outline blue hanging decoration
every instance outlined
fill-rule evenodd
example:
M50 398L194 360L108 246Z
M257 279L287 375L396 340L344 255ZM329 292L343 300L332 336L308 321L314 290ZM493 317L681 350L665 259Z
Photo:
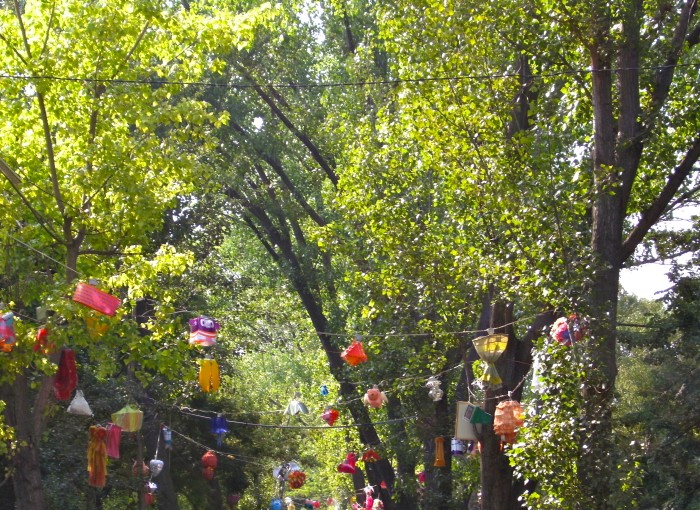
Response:
M270 506L270 510L282 510L282 502L280 499L276 498L272 500Z
M322 384L320 388L320 394L325 397L329 395L329 390L326 384Z
M173 442L172 437L172 432L167 426L163 426L162 428L162 432L165 448L169 450L170 448L171 450Z
M217 416L212 418L210 423L211 429L211 433L216 435L217 439L217 449L222 447L224 435L229 431L228 424L226 419L221 412Z

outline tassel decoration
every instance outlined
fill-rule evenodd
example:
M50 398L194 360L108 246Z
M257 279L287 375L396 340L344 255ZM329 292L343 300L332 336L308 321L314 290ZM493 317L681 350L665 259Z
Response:
M62 349L57 372L54 378L54 394L58 400L68 400L76 387L78 381L76 364L75 359L75 352L71 349Z
M88 485L93 487L102 488L106 485L106 469L107 459L106 446L107 428L98 426L91 426L89 429L89 435L88 450L87 454L88 462L87 468L88 472Z

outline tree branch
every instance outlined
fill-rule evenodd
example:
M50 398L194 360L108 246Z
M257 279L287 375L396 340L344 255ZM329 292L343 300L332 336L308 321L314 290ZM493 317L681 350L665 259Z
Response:
M684 181L691 173L695 164L700 157L700 137L696 138L683 159L669 177L666 184L652 204L642 213L639 221L622 245L618 265L620 265L631 256L649 231L657 222L673 199L674 196Z

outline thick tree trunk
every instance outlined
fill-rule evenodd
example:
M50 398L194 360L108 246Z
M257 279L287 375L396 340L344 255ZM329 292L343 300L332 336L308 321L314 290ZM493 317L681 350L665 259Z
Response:
M12 478L17 508L24 510L45 510L45 502L39 460L40 427L36 427L36 421L41 420L41 416L35 416L30 403L31 395L27 378L25 373L17 376L11 387L11 398L7 399L6 417L8 425L14 427L18 446L11 458Z

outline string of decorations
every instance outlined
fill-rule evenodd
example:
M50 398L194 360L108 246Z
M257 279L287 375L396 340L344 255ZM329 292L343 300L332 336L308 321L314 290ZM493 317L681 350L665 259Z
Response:
M351 82L282 83L276 82L260 84L250 83L232 83L192 81L106 78L61 76L51 75L28 75L0 74L0 79L19 80L23 81L40 80L63 82L96 83L104 83L128 85L151 85L164 86L164 85L205 87L231 89L247 89L262 86L270 86L282 89L323 88L344 88L383 85L391 85L454 81L463 81L467 80L484 81L499 79L520 78L520 73L502 73L446 76L437 76L421 78L403 78L376 80L366 80ZM533 79L588 74L599 72L658 71L671 67L678 68L689 68L700 67L700 63L695 62L679 63L672 66L666 65L627 67L615 67L596 69L586 68L572 69L542 73L530 77Z

